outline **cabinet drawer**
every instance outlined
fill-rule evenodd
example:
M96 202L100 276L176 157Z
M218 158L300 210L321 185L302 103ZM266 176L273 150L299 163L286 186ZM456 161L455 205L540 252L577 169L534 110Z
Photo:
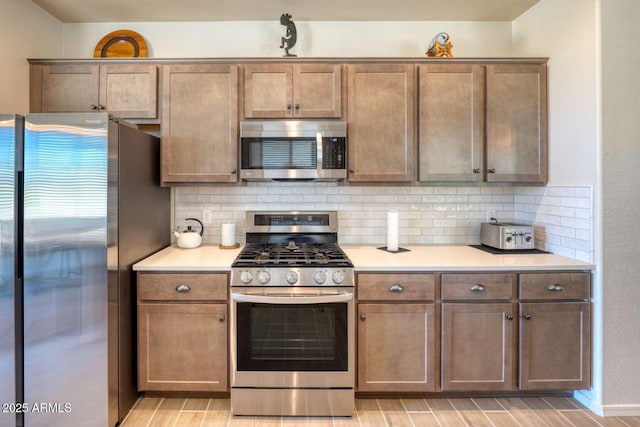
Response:
M138 300L145 300L198 301L223 300L227 301L227 295L228 283L226 274L200 274L138 273Z
M515 297L515 293L516 275L500 273L492 274L472 274L442 274L442 300L508 300Z
M380 300L405 301L434 300L435 277L434 274L357 274L357 294L359 300Z
M520 274L519 284L520 300L586 300L590 298L591 278L591 274L587 272L580 272L578 273L542 273Z

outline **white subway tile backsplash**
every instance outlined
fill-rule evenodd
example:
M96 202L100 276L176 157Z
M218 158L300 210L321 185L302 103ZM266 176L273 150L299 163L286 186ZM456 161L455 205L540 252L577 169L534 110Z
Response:
M592 237L592 192L590 187L532 187L486 186L437 187L423 186L355 186L332 183L273 183L251 182L241 186L199 187L178 187L174 189L174 210L176 226L184 226L186 217L200 218L203 208L212 212L212 223L205 226L204 243L219 244L221 222L232 220L236 223L238 242L243 243L245 230L245 210L335 210L339 212L339 241L343 244L365 244L384 245L386 238L386 214L388 210L398 210L400 218L399 224L400 244L479 244L480 224L486 220L487 211L495 211L499 221L519 221L533 224L539 248L589 261L593 258Z
M588 186L552 186L547 187L514 187L514 219L534 224L537 247L556 253L589 262L594 262L594 252L592 238L593 213L591 208L592 204L592 188Z

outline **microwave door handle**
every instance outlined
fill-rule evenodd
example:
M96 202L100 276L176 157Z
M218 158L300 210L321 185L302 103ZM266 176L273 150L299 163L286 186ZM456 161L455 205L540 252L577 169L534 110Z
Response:
M316 174L318 178L322 178L323 156L323 142L322 133L320 132L316 132L316 141L317 149L316 147L317 157L317 166L316 170L317 170Z
M232 293L231 296L233 300L242 302L255 303L280 304L320 304L345 302L353 300L353 294L349 293L344 294L311 296L302 295L298 296L280 296L258 295L251 295L239 293Z

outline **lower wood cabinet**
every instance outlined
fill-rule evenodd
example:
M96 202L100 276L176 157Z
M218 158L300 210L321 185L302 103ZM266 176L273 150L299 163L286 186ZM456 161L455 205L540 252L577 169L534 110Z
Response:
M519 368L519 388L523 390L553 390L588 389L591 385L591 305L589 301L591 294L591 273L576 272L578 273L544 273L520 274L519 280L520 294L519 315L520 327Z
M558 302L554 303L520 303L520 379L519 388L523 390L539 390L588 389L591 384L591 337L590 302Z
M470 391L561 390L588 389L591 385L591 311L590 297L591 274L587 272L552 272L548 273L494 274L442 274L442 351L441 366L443 391ZM512 285L517 277L517 291Z
M366 304L358 304L358 391L431 391L435 390L434 304Z
M138 311L139 390L172 391L227 391L227 304L193 304L171 303L169 304L140 304Z
M357 390L364 392L415 392L436 390L436 322L434 301L435 275L431 273L358 273L357 278L358 307L357 314L357 352Z
M138 390L143 391L194 391L205 392L228 391L228 318L227 291L228 283L226 274L202 274L138 273Z
M515 346L517 330L514 321L517 317L517 309L515 304L507 302L499 303L442 303L442 390L448 391L469 390L513 390L515 386L515 371L516 361Z

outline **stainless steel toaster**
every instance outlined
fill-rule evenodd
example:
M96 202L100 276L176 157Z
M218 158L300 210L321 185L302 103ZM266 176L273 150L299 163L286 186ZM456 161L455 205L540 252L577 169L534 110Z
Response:
M505 250L535 249L534 233L533 226L529 225L504 222L490 222L481 224L481 244L495 248Z

